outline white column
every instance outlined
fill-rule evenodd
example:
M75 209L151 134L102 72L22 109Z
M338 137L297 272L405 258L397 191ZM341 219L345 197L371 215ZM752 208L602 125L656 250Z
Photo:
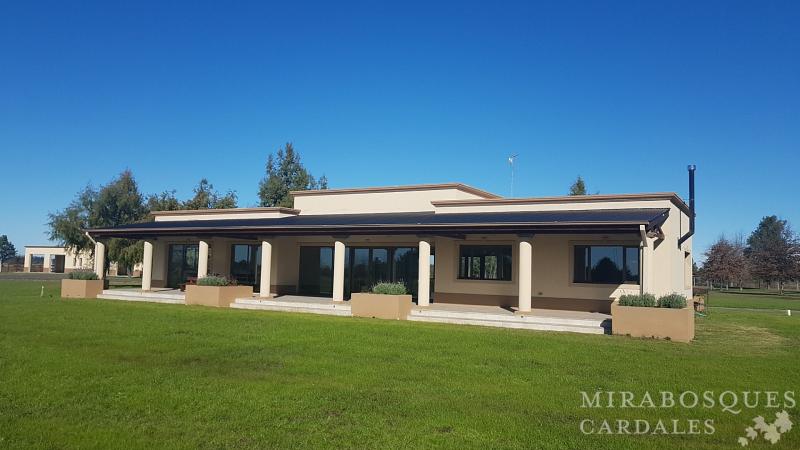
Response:
M142 277L142 290L147 291L151 290L152 280L152 272L153 250L153 243L150 241L145 241L144 244L143 258Z
M422 239L419 243L418 276L418 306L428 306L430 303L430 242Z
M101 242L97 241L95 245L94 262L95 260L95 272L98 276L100 280L105 278L105 245Z
M207 241L199 240L198 270L197 277L200 278L206 277L208 274L208 262L209 246Z
M261 254L260 290L259 297L270 297L271 279L272 246L270 242L266 241L262 241Z
M24 272L28 272L30 271L31 263L31 257L32 255L26 251L25 255L24 256L24 263L23 270Z
M51 255L49 254L44 254L43 265L43 272L47 273L51 271Z
M531 312L532 282L532 243L528 240L521 240L519 243L519 262L518 285L518 312Z
M334 250L334 263L333 286L333 301L344 301L344 282L345 260L345 254L346 248L344 243L340 241L335 241Z
M653 282L653 268L654 244L650 238L645 238L641 245L642 255L642 260L640 274L640 282L642 293L648 293L655 294Z

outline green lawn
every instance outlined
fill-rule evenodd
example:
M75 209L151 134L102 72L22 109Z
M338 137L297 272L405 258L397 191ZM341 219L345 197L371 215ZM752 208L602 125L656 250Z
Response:
M723 292L713 291L710 296L709 305L712 309L714 307L739 308L792 310L800 312L800 297L794 296L780 296L776 294L758 294L731 292Z
M691 344L620 337L537 332L449 325L94 300L59 300L57 283L46 283L44 297L39 297L41 282L0 281L0 448L292 448L421 448L732 448L756 415L772 420L778 410L761 407L734 415L715 409L581 409L580 390L670 391L800 391L800 317L733 311L715 312L697 322L698 339ZM585 417L596 420L636 419L657 420L714 419L713 435L629 436L583 435L578 425ZM760 439L751 448L800 448L798 408L788 410L797 425L774 446Z

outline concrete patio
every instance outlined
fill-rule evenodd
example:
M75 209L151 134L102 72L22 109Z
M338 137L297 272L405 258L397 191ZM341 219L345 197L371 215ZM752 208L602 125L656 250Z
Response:
M574 311L542 309L533 309L529 312L521 314L513 309L491 306L434 303L427 306L414 306L407 320L421 322L430 322L549 331L561 331L594 334L609 334L611 327L611 318L609 314ZM349 302L334 302L331 298L291 295L285 295L272 298L260 298L256 296L248 298L237 298L230 306L235 309L259 310L321 314L340 316L351 316L351 308ZM97 298L111 300L136 301L173 304L185 304L185 293L176 289L161 289L155 288L147 292L137 289L107 289Z

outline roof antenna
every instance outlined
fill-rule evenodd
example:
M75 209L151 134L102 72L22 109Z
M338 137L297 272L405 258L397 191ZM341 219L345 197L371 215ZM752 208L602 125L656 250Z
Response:
M508 157L508 162L510 166L511 170L511 193L510 197L513 198L514 196L514 165L515 161L518 156L518 154L514 154Z

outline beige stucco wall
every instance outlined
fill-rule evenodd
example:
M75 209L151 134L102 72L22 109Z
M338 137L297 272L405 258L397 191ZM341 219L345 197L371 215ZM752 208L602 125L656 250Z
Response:
M516 235L500 236L476 236L467 236L465 241L442 238L436 240L435 278L436 292L514 296L518 294L518 269L519 239ZM576 284L572 282L573 268L572 264L573 246L582 244L639 245L639 235L538 235L533 238L532 296L546 298L607 299L619 289L638 293L639 285ZM464 245L512 245L512 281L462 280L458 278L459 246Z
M415 190L380 192L369 192L313 195L299 195L294 198L294 208L299 209L301 215L314 214L341 214L434 211L431 201L444 200L462 200L483 198L472 193L453 188L447 189Z
M655 200L598 201L555 203L538 203L534 202L528 203L513 203L505 204L501 202L497 203L486 203L467 205L459 205L437 204L435 208L435 213L461 213L539 211L559 211L582 210L617 209L658 208L671 208L675 205L668 199L657 199Z

